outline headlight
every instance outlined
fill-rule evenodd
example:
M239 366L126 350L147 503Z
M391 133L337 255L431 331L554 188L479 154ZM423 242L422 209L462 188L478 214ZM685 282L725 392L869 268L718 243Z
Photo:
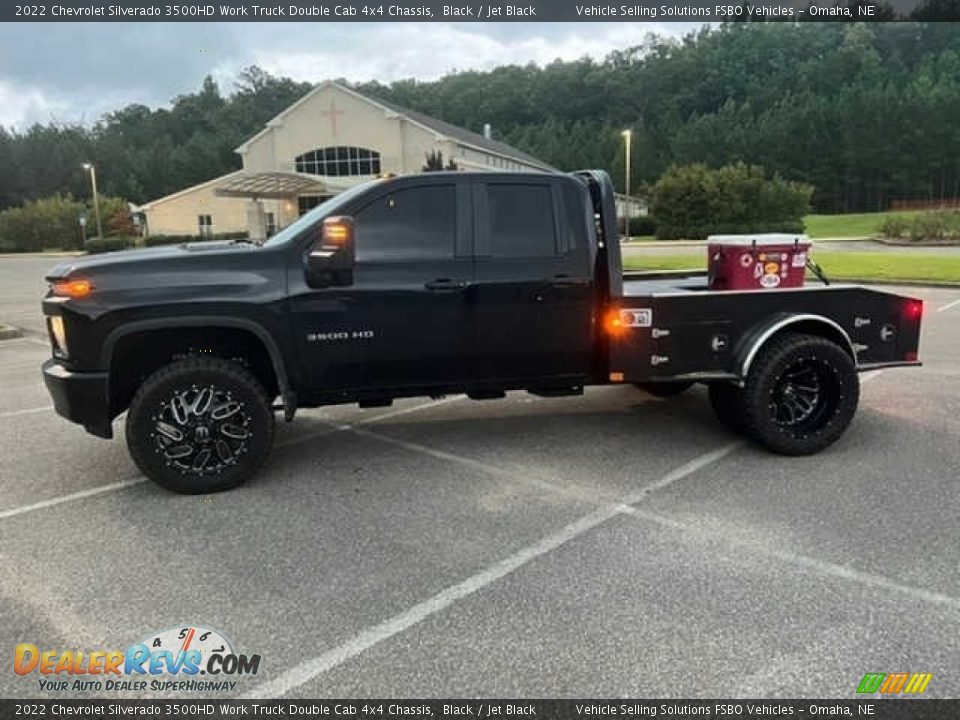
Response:
M47 317L49 329L54 342L54 354L64 357L68 357L68 349L64 322L62 316L57 315Z

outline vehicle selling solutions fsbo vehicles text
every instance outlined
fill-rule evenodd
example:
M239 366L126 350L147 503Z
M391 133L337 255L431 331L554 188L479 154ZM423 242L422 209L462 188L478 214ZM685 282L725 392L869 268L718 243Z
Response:
M716 17L721 18L754 17L777 18L787 18L796 15L793 8L776 5L765 6L759 5L717 4L713 8L663 4L658 6L622 5L576 5L575 9L578 16L588 18L613 17L657 19L656 18Z

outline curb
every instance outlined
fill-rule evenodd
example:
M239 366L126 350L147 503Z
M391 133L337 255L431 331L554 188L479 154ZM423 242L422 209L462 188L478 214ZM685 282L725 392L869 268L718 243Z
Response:
M956 241L929 242L913 242L881 237L873 238L876 242L893 247L911 247L934 248L953 248L960 247L960 242Z
M889 279L872 279L839 277L830 277L828 272L831 282L866 285L878 285L916 287L953 288L953 289L960 288L960 281L911 280Z
M64 258L77 257L86 255L86 251L59 251L55 252L35 252L13 253L0 253L0 258L4 259L9 258L47 258L53 260L60 258Z
M677 240L675 241L630 241L621 243L621 247L636 248L697 247L706 247L708 243L706 240ZM880 241L876 238L865 236L855 237L812 237L808 239L815 246L820 243L850 243L874 241ZM903 246L920 246L915 243L910 243ZM895 243L885 243L891 245Z
M19 338L23 336L23 331L19 328L5 324L0 323L0 341L5 340Z

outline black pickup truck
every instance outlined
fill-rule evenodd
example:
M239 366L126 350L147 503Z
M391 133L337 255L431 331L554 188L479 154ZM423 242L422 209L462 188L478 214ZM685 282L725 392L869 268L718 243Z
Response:
M434 173L369 181L325 202L264 243L211 241L74 259L53 268L43 305L53 351L42 372L59 414L108 439L112 420L126 410L126 438L132 457L145 474L166 488L185 493L211 492L238 486L262 464L271 446L277 409L290 421L298 408L357 402L362 407L387 406L396 398L464 393L472 399L497 399L512 389L550 397L582 394L584 386L630 382L656 395L674 394L697 382L708 385L711 405L722 422L775 452L794 456L816 452L836 441L850 423L858 403L860 370L917 364L922 301L885 292L842 285L712 292L703 276L660 277L622 271L612 184L601 170L569 174Z

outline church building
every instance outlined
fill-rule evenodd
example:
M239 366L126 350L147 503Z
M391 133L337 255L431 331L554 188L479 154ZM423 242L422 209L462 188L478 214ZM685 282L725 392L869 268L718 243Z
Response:
M431 153L442 153L444 166L452 161L460 171L554 171L548 164L490 137L489 130L482 135L366 95L334 82L324 82L267 123L264 129L235 149L242 159L242 169L141 205L148 235L210 235L247 232L252 239L266 238L324 200L382 173L408 174L421 171Z

